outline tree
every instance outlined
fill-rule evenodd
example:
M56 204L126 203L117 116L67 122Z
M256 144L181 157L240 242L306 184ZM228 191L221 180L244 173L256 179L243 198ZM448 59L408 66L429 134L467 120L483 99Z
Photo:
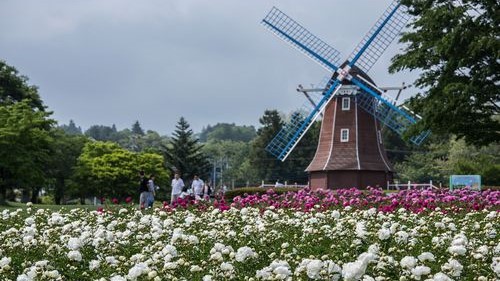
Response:
M174 170L179 171L184 179L191 179L196 173L202 177L206 177L209 173L210 165L205 154L202 151L202 145L193 137L193 133L188 122L182 116L176 125L176 129L174 132L170 142L167 146L164 146L165 157L169 166Z
M249 158L250 167L256 171L248 173L252 174L256 174L260 179L268 181L282 178L284 167L283 163L274 157L265 150L266 145L270 142L283 126L283 122L277 110L266 110L263 116L258 120L262 125L262 127L258 129L256 138L252 141Z
M62 124L64 125L59 126L64 132L70 135L82 135L82 131L81 127L77 127L73 120L70 120L68 125Z
M247 159L249 154L250 144L242 141L232 141L228 140L220 141L215 139L204 144L203 151L212 161L212 173L215 168L217 174L217 169L220 169L220 173L217 177L218 182L226 182L235 181L237 186L244 186L247 180L247 174L243 173L240 173L242 165L245 159Z
M406 50L392 58L391 73L405 69L418 70L421 74L414 84L425 91L410 99L410 106L423 116L423 121L413 128L410 133L428 129L437 134L454 134L460 138L464 138L469 144L483 145L500 141L500 119L494 117L500 114L500 84L499 80L500 70L500 18L498 14L498 2L489 0L466 0L458 1L436 0L401 0L402 4L409 7L409 13L417 17L410 25L413 29L403 34L400 41L407 44Z
M74 168L85 144L88 140L86 137L80 134L69 134L60 129L56 129L53 131L54 141L51 146L51 156L47 164L50 177L53 178L52 192L54 196L54 200L57 205L61 204L69 186L71 185L71 177L73 176Z
M100 125L94 125L85 131L85 135L94 139L94 140L101 141L116 141L116 127L112 127Z
M148 174L153 173L156 177L156 182L164 186L168 183L169 177L163 165L164 161L163 157L159 154L147 153L135 153L122 148L117 143L96 141L94 142L88 142L84 147L82 153L78 159L74 179L77 187L74 189L81 199L90 196L96 196L115 197L122 198L128 196L134 195L138 193L138 171L143 170Z
M17 70L13 67L6 64L4 61L0 60L0 106L7 105L24 100L29 100L29 104L30 108L39 110L40 111L44 111L45 107L38 93L36 86L30 85L28 83L28 78L19 74Z
M219 123L212 127L209 125L205 128L202 131L199 135L199 140L202 142L207 142L213 140L217 140L222 141L226 140L237 141L249 142L256 136L256 132L254 126L238 126L233 123L232 124L224 123Z
M143 130L140 125L139 121L136 121L132 126L132 134L142 136L146 135L145 134Z
M50 150L53 137L51 134L51 128L56 122L48 117L52 113L30 108L33 103L29 100L24 100L11 104L0 106L0 202L4 202L6 198L6 193L9 188L14 187L21 187L27 189L32 189L32 201L36 202L39 188L43 185L47 178L46 164L50 157Z

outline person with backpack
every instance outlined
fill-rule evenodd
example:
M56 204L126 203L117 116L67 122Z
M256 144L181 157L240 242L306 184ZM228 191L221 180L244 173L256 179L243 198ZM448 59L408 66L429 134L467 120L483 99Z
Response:
M147 205L147 203L149 195L148 182L148 178L145 177L145 173L142 169L139 173L140 180L139 181L139 190L140 194L139 201L140 209L144 209Z

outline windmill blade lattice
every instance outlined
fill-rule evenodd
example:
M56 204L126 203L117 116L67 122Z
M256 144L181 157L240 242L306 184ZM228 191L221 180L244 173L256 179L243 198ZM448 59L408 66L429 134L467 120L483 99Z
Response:
M317 118L324 108L335 94L336 90L340 88L340 80L336 80L325 93L319 102L314 106L312 106L308 103L304 103L304 106L293 114L291 120L286 124L283 127L267 146L266 150L281 161L285 160L304 135Z
M351 54L348 59L351 63L351 67L354 64L365 72L368 72L387 48L398 35L410 18L410 16L406 11L406 7L401 5L398 1L393 1L378 20L376 23L365 36Z
M281 39L287 42L330 71L336 71L338 68L340 56L340 52L335 49L311 33L306 29L275 7L273 7L266 17L262 20L262 24L266 27Z
M388 97L384 97L378 93L384 92L382 90L359 79L353 78L351 81L362 89L361 90L356 99L357 104L367 112L373 115L375 118L401 136L414 124L420 119L420 117L405 109L397 106ZM430 131L426 131L409 139L410 141L418 145L429 135Z

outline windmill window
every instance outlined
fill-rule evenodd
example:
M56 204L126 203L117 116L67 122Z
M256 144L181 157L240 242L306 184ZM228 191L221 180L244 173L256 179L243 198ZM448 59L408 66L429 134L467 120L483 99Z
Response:
M346 111L349 110L350 110L350 97L343 97L342 100L342 110Z
M348 142L349 140L349 129L341 129L341 135L340 133L341 138L340 142Z

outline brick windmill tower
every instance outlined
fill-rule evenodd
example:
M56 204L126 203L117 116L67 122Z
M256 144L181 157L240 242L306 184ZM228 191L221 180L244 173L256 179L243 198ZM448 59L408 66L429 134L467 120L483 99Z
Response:
M327 83L321 96L317 101L310 100L312 105L304 106L293 114L291 120L284 126L265 149L283 162L317 118L323 113L320 137L314 158L306 170L310 176L310 187L315 188L335 188L377 186L384 186L388 180L392 179L393 170L387 159L380 132L382 123L400 135L421 118L404 107L397 106L395 102L382 95L383 91L368 77L367 73L404 26L409 18L398 1L393 1L350 56L343 64L339 64L340 53L320 39L275 7L269 13L261 23L277 36L290 44L333 73ZM412 143L419 144L429 135L427 131L411 138Z

